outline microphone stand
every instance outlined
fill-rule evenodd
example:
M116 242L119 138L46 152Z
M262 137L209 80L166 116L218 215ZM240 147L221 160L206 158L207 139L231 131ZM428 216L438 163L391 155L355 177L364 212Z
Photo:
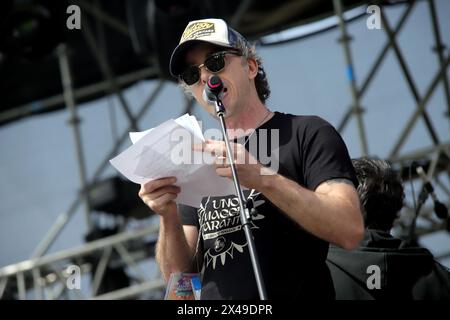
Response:
M425 187L424 185L418 197L418 204L416 209L415 210L414 216L412 221L410 227L407 239L401 244L401 247L415 246L419 246L417 240L416 233L415 235L416 229L416 223L423 205L424 205L428 197L428 193Z
M419 176L424 182L423 186L418 198L418 205L415 211L415 214L411 223L408 238L404 241L404 246L409 245L414 245L418 246L417 238L415 234L416 228L416 222L419 216L420 211L422 207L425 203L429 196L431 196L433 200L434 204L434 210L437 217L441 219L448 219L448 210L446 206L442 203L438 201L436 194L434 193L434 189L431 183L428 179L422 167L418 166L416 170Z
M249 251L257 286L259 294L261 300L268 300L267 295L260 267L253 236L251 229L252 216L250 215L250 211L254 209L250 201L246 202L246 206L244 208L244 195L241 188L233 159L232 150L228 139L226 126L224 118L225 113L225 109L221 100L216 94L214 101L217 118L218 117L220 119L221 127L227 151L228 161L229 159L234 184L239 202L241 223L244 230L248 245Z

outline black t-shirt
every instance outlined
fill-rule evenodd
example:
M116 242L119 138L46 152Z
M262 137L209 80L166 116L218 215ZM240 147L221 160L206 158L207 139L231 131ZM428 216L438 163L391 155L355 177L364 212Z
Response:
M258 190L244 190L245 198L252 198L258 212L252 223L252 231L261 268L269 299L318 298L334 298L334 291L330 274L325 262L328 250L328 243L310 234L269 201ZM319 117L311 116L297 116L276 112L272 118L257 129L245 147L259 145L264 140L268 147L269 152L261 152L262 148L252 156L275 169L278 164L278 173L313 191L324 181L336 178L345 178L357 183L352 164L346 147L338 132L328 123ZM258 299L259 295L248 250L247 240L241 227L237 195L231 195L226 197L204 197L198 208L180 206L180 213L183 224L197 226L200 230L199 250L203 262L202 299ZM267 163L267 157L271 157L271 162Z

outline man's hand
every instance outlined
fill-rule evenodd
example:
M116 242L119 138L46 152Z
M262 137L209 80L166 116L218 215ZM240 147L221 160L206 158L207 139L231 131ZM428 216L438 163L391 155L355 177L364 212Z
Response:
M268 169L263 166L247 151L243 145L231 142L230 144L234 157L234 162L241 185L250 188L259 189L262 183L262 179L264 178L264 171ZM215 157L215 163L216 173L220 176L230 178L232 178L232 173L226 149L225 141L206 140L204 143L194 145L193 150L196 151L200 151L208 153Z
M165 216L177 213L177 206L175 200L178 194L181 190L180 187L173 185L176 181L176 177L167 177L151 181L141 185L141 188L139 192L139 196L147 206L151 208L153 211L162 216Z

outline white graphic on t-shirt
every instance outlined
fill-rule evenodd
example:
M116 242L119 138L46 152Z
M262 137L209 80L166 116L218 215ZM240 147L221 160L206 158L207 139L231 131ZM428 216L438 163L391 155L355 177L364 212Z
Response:
M231 242L231 246L225 251L221 253L216 255L212 254L211 250L209 248L207 251L204 256L205 262L205 266L208 267L212 261L212 268L215 269L217 260L220 256L220 258L222 265L225 265L227 254L233 260L234 256L235 249L241 253L243 253L243 248L248 245L247 244L246 242L244 245L239 245L233 242Z
M208 267L212 262L212 268L215 269L217 260L220 256L221 265L225 265L227 256L233 260L236 250L242 254L246 245L247 247L247 242L245 238L244 243L236 243L225 236L243 229L240 220L238 197L216 198L208 197L204 204L202 204L198 210L199 219L203 241L215 241L212 247L205 251L204 257L205 267ZM265 203L265 200L254 200L261 194L252 188L247 199L252 199L255 208ZM264 219L264 215L258 213L255 217L252 217L251 228L256 229L259 227L253 221Z

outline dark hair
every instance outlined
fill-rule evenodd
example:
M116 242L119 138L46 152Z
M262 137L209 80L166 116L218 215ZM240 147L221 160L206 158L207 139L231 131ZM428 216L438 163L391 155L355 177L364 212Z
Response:
M404 192L401 179L397 173L393 170L388 162L383 160L364 157L357 159L352 159L353 163L359 183L359 185L357 189L363 210L364 221L366 228L376 229L388 231L393 227L394 220L398 217L398 213L403 206L404 196Z
M262 103L266 102L270 95L270 89L267 78L266 73L262 65L262 60L256 51L256 47L251 45L245 41L238 40L237 46L236 47L242 55L248 59L249 58L255 59L258 65L258 72L255 78L255 85L258 96Z

